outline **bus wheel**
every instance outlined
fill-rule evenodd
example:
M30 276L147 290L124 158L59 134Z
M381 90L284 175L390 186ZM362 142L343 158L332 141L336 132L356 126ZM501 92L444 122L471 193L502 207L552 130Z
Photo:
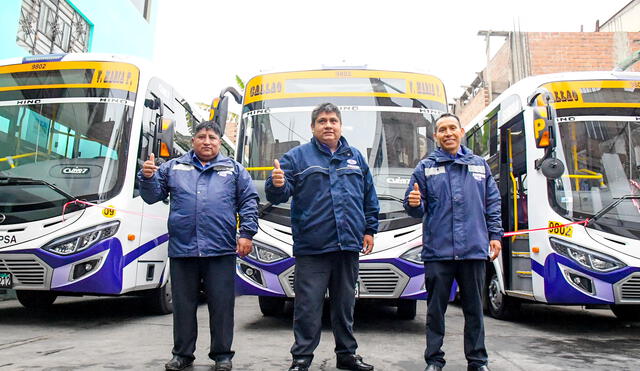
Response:
M621 320L628 321L640 321L640 305L610 305L610 308L616 317Z
M396 316L399 318L405 320L411 320L415 319L416 315L417 301L415 300L402 299L398 299Z
M276 316L284 313L285 306L286 302L285 298L266 296L259 296L258 298L259 302L259 306L261 311L264 316Z
M498 278L496 273L493 273L487 285L485 295L488 312L493 317L497 319L504 320L511 319L516 316L520 306L520 302L513 298L503 295L500 289Z
M147 303L150 311L155 314L161 314L159 315L169 314L173 312L173 308L171 288L171 280L167 280L167 283L163 286L152 291L148 298L148 302Z
M48 291L33 291L17 290L16 293L17 298L21 305L27 308L32 309L45 309L53 304L57 297L55 293Z

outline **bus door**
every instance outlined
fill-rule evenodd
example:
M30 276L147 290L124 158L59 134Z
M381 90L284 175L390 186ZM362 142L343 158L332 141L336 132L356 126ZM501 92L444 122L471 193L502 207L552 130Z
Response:
M526 150L523 114L519 114L500 128L500 178L499 185L502 201L502 209L503 227L505 231L515 231L528 229L528 219ZM502 253L505 289L520 292L532 293L532 275L528 233L511 237L503 238L503 255Z
M156 287L163 276L168 255L167 248L168 242L160 242L161 248L156 247L161 240L167 238L167 220L163 219L168 216L169 198L151 205L145 203L139 196L139 191L136 186L134 194L142 213L139 245L145 245L144 253L137 262L136 286L140 288L145 286ZM172 89L155 78L150 81L148 90L145 95L145 101L142 121L142 129L138 152L137 171L141 168L143 163L148 159L150 154L154 153L157 165L167 160L159 148L156 136L158 126L174 117L173 108L171 104L172 95Z

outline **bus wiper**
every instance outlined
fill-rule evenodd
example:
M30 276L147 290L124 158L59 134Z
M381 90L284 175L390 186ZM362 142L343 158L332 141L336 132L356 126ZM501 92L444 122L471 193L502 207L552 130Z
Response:
M631 199L632 200L636 200L640 199L640 195L628 194L630 195L625 195L619 198L617 198L599 211L591 218L590 217L586 226L589 226L621 203L622 201Z
M43 185L47 186L56 192L62 195L71 202L78 198L71 195L55 185L46 181L42 180L24 177L18 177L0 176L0 186L9 185Z
M404 203L404 200L398 197L392 195L386 194L377 194L377 198L380 200L384 200L395 201L402 203Z

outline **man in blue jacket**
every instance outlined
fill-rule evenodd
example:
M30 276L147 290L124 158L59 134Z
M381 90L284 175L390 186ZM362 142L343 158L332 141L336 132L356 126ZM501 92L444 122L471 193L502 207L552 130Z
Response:
M325 294L329 290L332 327L336 344L337 368L351 370L374 370L373 366L366 364L356 352L357 343L353 334L353 314L359 265L359 252L370 253L374 243L373 235L377 232L379 207L371 173L364 157L341 136L342 123L339 109L331 103L323 103L313 110L311 120L312 138L310 142L294 148L285 154L280 161L274 159L274 170L265 185L267 199L274 204L285 202L292 196L291 213L293 240L293 252L296 259L295 281L294 334L295 342L291 349L293 360L290 371L307 371L313 358L313 353L320 340L322 311Z
M211 341L209 357L215 360L215 371L227 371L232 369L231 357L235 354L232 350L235 299L234 284L236 254L244 256L251 252L253 235L257 232L257 211L258 195L248 172L239 164L219 152L222 134L219 126L211 120L197 124L192 141L192 150L180 157L164 163L157 167L152 153L138 174L141 195L144 201L150 204L166 199L170 195L170 211L168 223L169 239L170 277L172 286L174 338L173 357L164 367L168 370L181 370L193 364L197 332L196 314L201 280L203 282L209 309ZM236 212L240 217L240 229L236 239Z
M423 219L423 247L421 256L425 267L425 284L428 295L427 306L427 346L425 351L426 371L440 371L445 365L444 353L441 349L445 332L445 313L453 280L455 278L459 286L465 320L464 335L464 348L469 370L487 371L488 357L484 342L484 332L482 300L486 262L497 257L501 249L501 237L503 233L500 214L501 210L500 195L487 163L483 158L475 155L461 143L464 133L459 120L455 115L445 113L436 120L434 138L440 147L419 163L414 172L405 195L404 207L410 216Z

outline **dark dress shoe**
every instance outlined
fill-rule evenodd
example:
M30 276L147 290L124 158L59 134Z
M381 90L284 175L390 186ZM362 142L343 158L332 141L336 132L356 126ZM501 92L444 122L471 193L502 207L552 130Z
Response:
M478 367L468 366L467 371L490 371L490 369L485 365Z
M308 371L309 369L310 363L311 362L304 359L294 359L292 362L291 366L288 371Z
M425 367L425 371L442 371L442 367L439 366L434 364L428 364L426 368Z
M182 370L192 365L193 364L193 360L191 359L175 355L174 355L172 359L165 364L165 369L168 370L173 371L177 371Z
M214 371L231 371L232 369L232 364L231 360L219 360L221 361L216 361L215 364Z
M341 369L359 371L369 371L374 370L374 366L364 363L361 356L353 354L342 354L337 356L336 368Z

